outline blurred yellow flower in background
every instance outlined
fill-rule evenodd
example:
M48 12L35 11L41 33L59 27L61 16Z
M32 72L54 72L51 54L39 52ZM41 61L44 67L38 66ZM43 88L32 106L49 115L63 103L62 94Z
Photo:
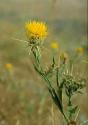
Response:
M28 38L29 39L41 39L41 40L47 37L48 33L47 31L47 27L45 23L41 22L33 21L31 21L25 24L26 33Z
M5 66L5 68L9 70L13 68L13 65L10 63L6 63Z
M76 47L76 51L78 54L82 54L84 51L85 50L81 47L77 48Z
M58 49L59 47L59 46L58 42L52 42L51 44L51 48L54 49Z

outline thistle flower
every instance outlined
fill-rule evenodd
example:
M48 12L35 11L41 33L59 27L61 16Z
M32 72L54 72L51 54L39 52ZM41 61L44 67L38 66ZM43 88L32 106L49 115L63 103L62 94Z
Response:
M26 23L25 27L26 31L27 38L30 40L32 39L33 40L42 40L46 38L48 34L47 29L47 28L46 24L42 22L32 21L33 22L29 21L31 22Z
M51 44L51 48L54 49L58 49L59 48L59 44L56 42L52 42Z
M6 63L5 66L5 68L9 70L13 68L11 67L13 67L11 63Z
M84 51L85 50L81 47L80 47L76 49L77 54L82 54Z

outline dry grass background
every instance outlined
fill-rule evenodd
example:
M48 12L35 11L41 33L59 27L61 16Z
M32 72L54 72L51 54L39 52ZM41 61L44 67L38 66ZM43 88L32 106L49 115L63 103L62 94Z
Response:
M59 0L54 3L54 0L0 0L0 125L59 125L63 124L62 122L62 118L56 107L52 103L52 101L45 87L44 82L40 78L35 72L30 61L28 53L27 47L25 43L13 40L12 37L21 39L26 40L25 35L24 26L25 22L31 19L37 19L42 20L47 22L49 29L50 35L46 43L45 47L50 51L50 41L54 40L58 41L60 45L63 50L70 50L81 45L87 47L87 35L86 31L87 19L87 0L63 0ZM80 120L88 119L88 88L83 92L86 94L77 97L73 100L79 105L81 109L79 119ZM88 70L87 72L88 64L86 63L84 64L77 64L76 70L85 77L88 78ZM10 62L13 66L11 73L6 69L4 65ZM48 63L49 59L46 52L44 52L45 58L44 64ZM88 53L85 53L85 57L88 54ZM79 68L82 67L82 69Z

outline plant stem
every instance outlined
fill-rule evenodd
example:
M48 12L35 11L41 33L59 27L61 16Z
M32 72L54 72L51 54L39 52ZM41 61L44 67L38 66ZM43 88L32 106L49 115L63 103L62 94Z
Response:
M68 125L69 121L64 112L63 111L63 115Z

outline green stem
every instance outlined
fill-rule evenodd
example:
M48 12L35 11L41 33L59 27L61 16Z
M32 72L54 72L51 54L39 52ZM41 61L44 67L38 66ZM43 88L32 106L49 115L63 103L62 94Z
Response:
M68 125L69 121L64 112L63 111L63 115Z
M71 100L71 96L69 94L68 100L69 98L68 102L68 106L72 106Z
M71 96L69 94L69 96L68 100L69 98L68 103L68 107L72 106L71 100ZM72 114L70 110L69 113L69 120L71 120Z

